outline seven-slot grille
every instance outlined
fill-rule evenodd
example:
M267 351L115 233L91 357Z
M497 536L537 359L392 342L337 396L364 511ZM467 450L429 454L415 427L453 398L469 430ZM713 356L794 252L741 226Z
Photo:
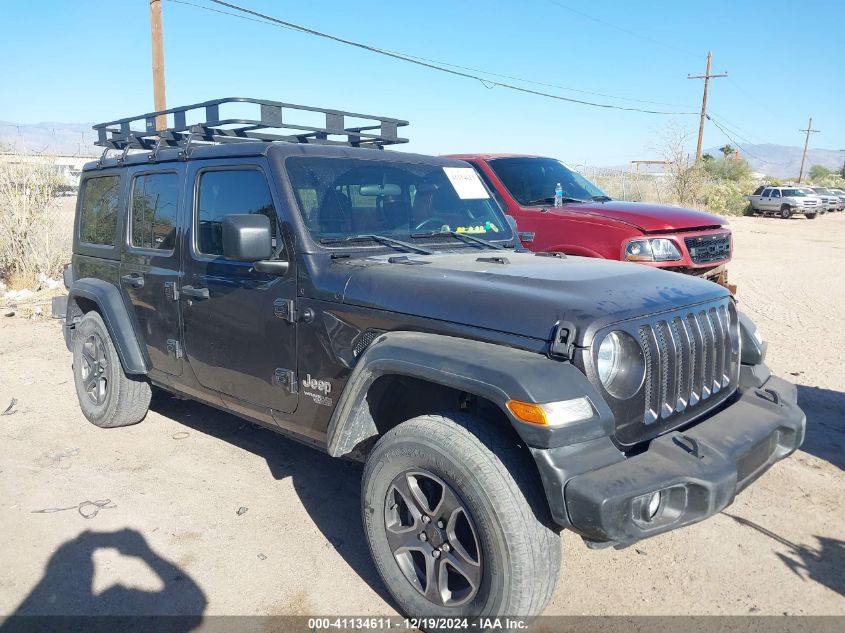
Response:
M729 233L722 233L722 234L688 237L684 240L693 262L697 264L704 264L728 259L731 254L731 237Z
M647 426L695 408L699 403L712 402L719 393L728 394L736 379L738 368L738 332L736 312L730 301L659 318L639 326L638 333L645 360L646 372L643 388L644 398L644 411L642 420Z

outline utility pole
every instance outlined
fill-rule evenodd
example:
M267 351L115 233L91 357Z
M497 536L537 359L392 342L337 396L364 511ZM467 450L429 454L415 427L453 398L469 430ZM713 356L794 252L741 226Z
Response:
M809 118L808 128L799 130L806 133L805 143L801 161L799 173L798 182L800 184L802 180L805 161L810 135L812 133L817 133L821 131L819 130L812 129L812 117Z
M703 96L698 137L696 156L696 161L701 160L702 154L702 147L704 126L706 115L707 102L709 82L710 78L719 78L728 76L727 72L720 74L711 74L712 52L708 50L707 58L706 71L704 75L694 76L688 75L688 79L704 79L704 83Z
M163 45L161 0L150 0L150 15L152 50L152 62L154 105L155 112L166 110L166 100ZM156 129L161 130L167 128L166 115L156 116Z

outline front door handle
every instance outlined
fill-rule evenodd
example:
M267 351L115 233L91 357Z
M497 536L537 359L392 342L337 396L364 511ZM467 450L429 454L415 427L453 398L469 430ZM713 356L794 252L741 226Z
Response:
M209 299L209 293L208 288L197 288L190 285L184 285L181 290L183 295L198 299Z
M122 282L126 283L128 285L136 288L140 288L144 286L144 279L142 275L136 274L129 274L121 277Z

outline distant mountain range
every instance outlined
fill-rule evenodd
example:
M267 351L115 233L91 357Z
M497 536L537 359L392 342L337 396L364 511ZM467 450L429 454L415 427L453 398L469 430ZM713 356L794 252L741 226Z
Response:
M101 151L93 145L96 137L89 123L70 124L49 122L33 124L22 124L0 121L0 152L7 148L25 152L75 156L97 156ZM779 178L797 177L800 166L802 147L767 144L745 145L740 149L740 156L748 161L752 167L753 171ZM805 166L805 172L813 165L821 165L832 170L840 169L845 159L845 153L836 150L818 149L809 149ZM704 151L716 157L720 157L721 153L715 147Z
M777 178L797 178L799 172L803 147L768 144L760 144L754 145L746 144L740 150L740 156L746 160L752 167L753 171ZM812 165L821 165L831 170L836 171L842 168L845 152L823 149L808 149L804 170L806 175ZM712 148L704 151L716 157L721 157L721 153L718 148Z
M86 123L72 124L52 122L48 122L33 124L18 124L4 121L0 121L0 152L6 149L31 153L74 156L93 156L99 154L98 148L94 146L96 135L92 129L92 124Z

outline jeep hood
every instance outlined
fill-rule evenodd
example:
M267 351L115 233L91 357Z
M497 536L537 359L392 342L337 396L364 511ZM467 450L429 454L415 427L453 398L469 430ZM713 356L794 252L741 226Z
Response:
M677 230L707 229L718 228L726 224L725 220L718 216L697 210L661 205L612 200L605 202L592 202L565 204L562 208L548 208L546 212L557 213L570 213L606 217L635 227L644 232L661 232Z
M728 296L727 290L717 285L694 277L635 264L580 257L553 258L509 251L478 250L394 258L392 263L384 256L346 260L343 264L349 275L342 298L344 303L454 323L549 341L557 321L569 321L577 327L576 345L589 345L596 330L615 322L670 310ZM503 258L500 264L488 258Z

